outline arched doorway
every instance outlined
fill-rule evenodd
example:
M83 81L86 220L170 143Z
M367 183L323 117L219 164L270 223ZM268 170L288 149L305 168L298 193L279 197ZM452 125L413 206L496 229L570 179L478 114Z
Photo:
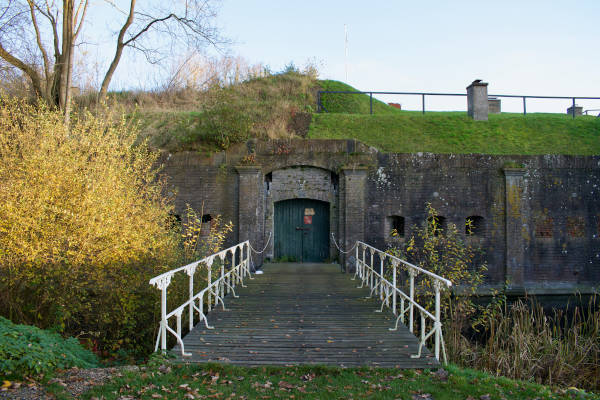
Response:
M329 258L330 206L328 202L309 199L293 199L274 202L274 241L275 259L300 262L322 262Z

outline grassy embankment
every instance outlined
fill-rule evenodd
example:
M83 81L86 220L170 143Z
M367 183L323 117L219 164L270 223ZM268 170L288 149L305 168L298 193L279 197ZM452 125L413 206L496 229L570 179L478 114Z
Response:
M423 114L417 111L401 111L375 100L373 102L374 115L369 115L369 95L325 94L322 102L329 113L314 114L308 137L316 139L356 139L385 152L406 153L420 152L447 153L520 154L526 155L537 154L556 154L589 155L600 154L600 119L592 116L583 116L575 119L565 114L551 114L537 113L525 115L512 113L491 114L488 121L475 121L468 117L465 112L430 112ZM356 90L351 87L339 82L323 81L324 90Z
M149 139L151 145L171 151L184 150L195 150L210 154L251 138L268 139L282 139L298 137L307 137L315 139L356 139L385 152L409 153L413 152L507 154L556 154L589 155L600 154L600 118L585 116L574 119L565 114L546 114L538 113L525 115L509 113L490 115L489 121L473 121L463 112L429 112L424 115L417 111L401 111L373 98L374 115L369 115L369 95L324 94L321 102L328 112L316 113L316 91L320 88L324 90L357 90L341 82L326 80L318 81L312 77L296 73L287 73L258 78L225 88L215 88L203 93L188 93L170 100L164 104L148 95L136 98L138 106L137 118L141 125L142 137ZM119 101L129 101L122 94ZM306 130L310 122L308 136Z
M512 399L596 399L600 397L575 389L558 389L531 383L495 377L477 371L450 366L438 371L379 369L347 369L316 366L247 368L213 364L203 365L176 365L155 367L133 372L125 372L108 384L93 389L81 397L85 399L96 398L110 399L125 398L162 398L166 399L199 398L240 399L277 398L331 399L348 398L407 399ZM65 389L56 385L50 389L59 398L71 398L63 394Z

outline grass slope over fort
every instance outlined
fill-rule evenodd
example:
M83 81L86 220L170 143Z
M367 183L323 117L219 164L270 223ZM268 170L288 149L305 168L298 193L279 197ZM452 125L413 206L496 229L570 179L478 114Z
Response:
M207 91L177 94L165 104L166 95L119 93L118 103L134 102L138 107L136 114L142 129L142 138L149 139L150 145L170 151L195 150L208 154L228 148L232 144L255 138L266 140L305 137L316 139L356 139L384 152L405 153L423 152L442 153L521 154L526 155L541 154L600 155L600 118L584 116L573 119L565 114L523 114L505 113L489 116L489 121L473 121L463 112L431 112L401 111L373 98L373 115L369 114L370 100L368 95L322 94L321 103L326 112L317 113L317 90L356 91L353 87L338 81L322 80L292 71L253 79L234 85L212 88Z
M384 152L403 153L428 152L437 153L467 153L531 155L536 154L555 154L588 155L600 154L600 119L592 117L580 117L574 120L567 115L553 114L533 114L525 115L508 113L489 116L489 121L474 121L462 112L435 112L423 114L419 112L401 111L395 114L380 115L346 114L315 114L310 127L309 138L320 139L356 139Z
M491 114L488 121L474 121L463 112L429 112L425 114L415 111L401 111L373 98L373 115L369 114L369 95L322 94L322 105L327 112L313 114L308 137L316 139L356 139L385 152L402 153L424 152L443 153L522 154L555 154L588 155L600 154L600 119L592 116L582 116L573 120L571 116L564 114L537 113L525 115L513 113ZM337 81L319 81L325 91L357 91L353 87Z

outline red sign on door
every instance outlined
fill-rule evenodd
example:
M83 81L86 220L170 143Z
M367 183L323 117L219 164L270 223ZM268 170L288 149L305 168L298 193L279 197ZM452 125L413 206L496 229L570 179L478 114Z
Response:
M312 224L312 215L305 215L304 218L304 224Z

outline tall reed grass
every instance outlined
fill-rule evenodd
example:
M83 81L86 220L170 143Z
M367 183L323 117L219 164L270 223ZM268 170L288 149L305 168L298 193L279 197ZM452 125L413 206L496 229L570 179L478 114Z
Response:
M519 300L509 306L505 303L496 307L478 322L477 331L473 332L458 313L451 314L450 319L446 324L446 338L451 360L461 365L516 379L533 380L539 383L582 388L596 391L600 389L600 311L598 307L599 297L595 295L590 298L587 307L576 306L557 310L547 313L535 299Z

